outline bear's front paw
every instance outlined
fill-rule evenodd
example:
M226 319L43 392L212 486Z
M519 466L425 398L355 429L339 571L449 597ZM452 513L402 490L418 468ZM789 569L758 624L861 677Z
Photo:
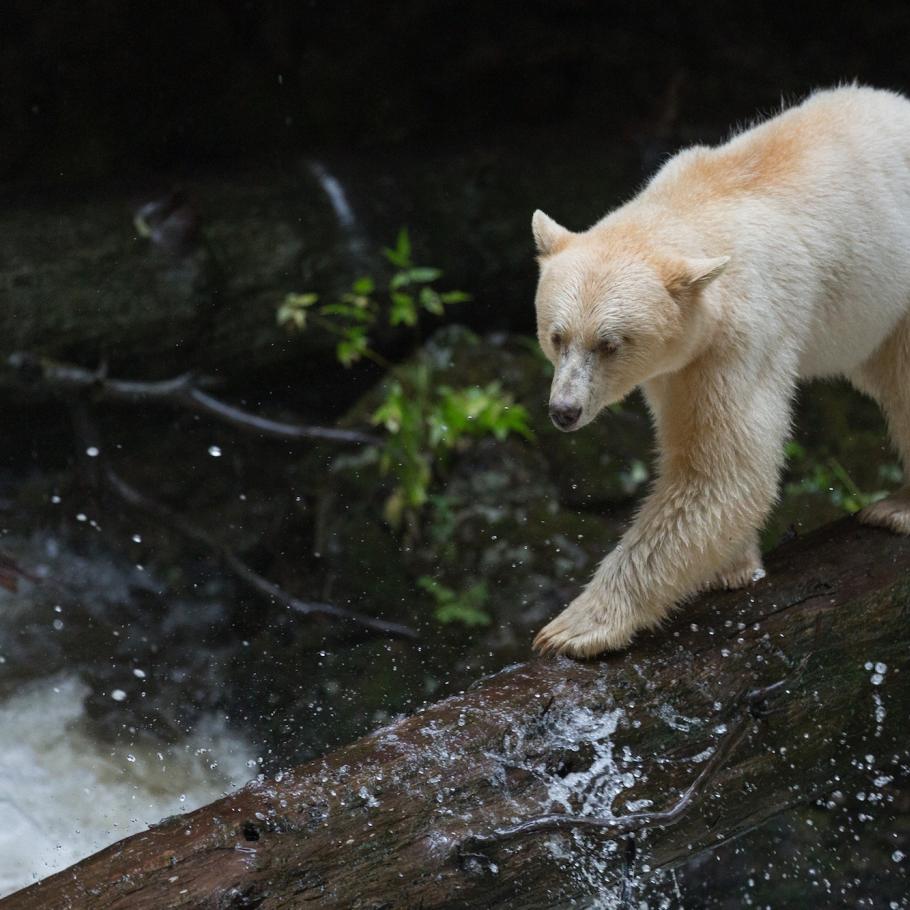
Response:
M620 650L629 645L635 633L648 624L643 617L627 605L614 602L608 592L598 587L590 587L578 596L567 608L538 633L534 640L533 647L542 654L563 654L578 658L592 657L605 651Z
M899 534L910 535L910 487L907 487L892 495L872 504L861 510L858 514L859 520L868 525L882 527Z
M757 548L748 551L731 563L722 571L717 573L708 585L708 589L731 590L736 590L747 587L764 578L765 574L760 553Z

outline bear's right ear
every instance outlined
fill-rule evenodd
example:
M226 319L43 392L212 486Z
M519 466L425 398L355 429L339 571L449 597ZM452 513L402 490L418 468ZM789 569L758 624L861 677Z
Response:
M560 225L539 209L534 212L532 219L532 231L539 256L546 256L558 250L573 235L570 231Z
M676 295L690 291L701 290L710 283L723 272L730 260L729 255L715 258L675 259L665 264L663 268L663 275L664 283L670 293Z

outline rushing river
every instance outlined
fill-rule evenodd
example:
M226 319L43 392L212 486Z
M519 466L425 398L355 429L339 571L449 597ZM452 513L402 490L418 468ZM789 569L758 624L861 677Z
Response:
M227 730L223 721L215 716L205 717L193 734L181 742L150 748L140 740L124 736L122 744L109 745L92 736L85 727L88 686L74 675L58 675L35 680L0 703L0 800L4 821L0 829L0 897L61 869L94 852L169 815L189 811L237 787L254 775L257 764L249 745Z

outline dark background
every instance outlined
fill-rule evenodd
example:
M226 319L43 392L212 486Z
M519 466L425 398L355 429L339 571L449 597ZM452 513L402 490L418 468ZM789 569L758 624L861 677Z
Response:
M110 0L78 3L8 0L3 4L0 63L0 181L60 187L157 170L197 168L217 162L279 158L337 145L360 152L468 144L505 132L552 133L572 143L631 141L685 123L685 132L712 134L721 126L779 106L781 97L799 96L814 87L852 79L898 89L907 87L910 8L907 3L601 2L594 0L478 2L262 2L126 3Z

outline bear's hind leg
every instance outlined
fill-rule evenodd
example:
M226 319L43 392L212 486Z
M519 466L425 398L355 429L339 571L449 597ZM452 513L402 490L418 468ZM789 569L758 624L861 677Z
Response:
M910 534L910 314L908 314L852 379L857 386L877 400L886 416L892 441L900 456L905 474L904 486L888 497L863 509L857 517L866 524L883 527L900 534Z

